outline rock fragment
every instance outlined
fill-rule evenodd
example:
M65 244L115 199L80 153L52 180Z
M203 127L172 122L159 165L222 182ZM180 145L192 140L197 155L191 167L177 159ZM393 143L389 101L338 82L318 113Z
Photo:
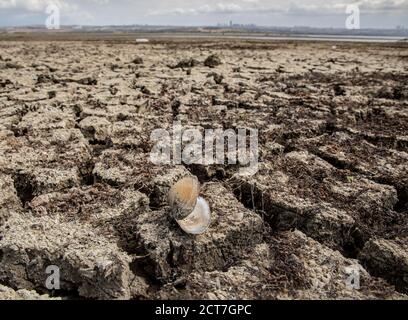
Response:
M220 58L217 54L213 54L209 56L208 56L204 62L204 65L208 67L213 68L222 64L222 62Z
M138 56L136 57L132 60L133 65L134 64L139 65L143 64L144 61L142 60L144 59L139 56Z
M175 64L174 65L170 65L168 66L172 69L181 68L192 68L198 65L199 63L196 59L192 58L187 58L181 60Z

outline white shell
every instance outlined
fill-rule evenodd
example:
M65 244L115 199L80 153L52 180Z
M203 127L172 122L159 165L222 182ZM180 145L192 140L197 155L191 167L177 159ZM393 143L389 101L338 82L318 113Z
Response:
M192 212L186 218L177 221L182 230L187 233L196 235L204 233L208 228L210 224L211 220L211 212L208 203L202 197L198 197L196 204Z

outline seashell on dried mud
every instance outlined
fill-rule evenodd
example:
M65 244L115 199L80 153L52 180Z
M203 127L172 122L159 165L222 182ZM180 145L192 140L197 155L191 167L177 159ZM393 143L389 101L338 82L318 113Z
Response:
M208 204L204 198L200 197L199 198L200 186L198 179L194 177L185 177L174 184L169 192L168 199L171 210L172 217L173 217L184 232L191 234L203 234L208 228L211 221L211 212Z
M186 218L193 210L196 205L197 199L199 195L200 187L198 179L194 177L185 177L175 183L171 188L168 196L169 204L171 208L173 219L180 220Z

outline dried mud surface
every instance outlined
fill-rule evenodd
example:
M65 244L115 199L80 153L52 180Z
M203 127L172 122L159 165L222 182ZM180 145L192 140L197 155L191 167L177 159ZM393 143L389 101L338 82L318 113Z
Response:
M403 44L382 45L279 42L215 41L180 41L145 44L75 41L0 42L0 299L408 299L408 46ZM260 165L258 173L250 178L237 175L237 167L192 165L156 166L149 161L151 131L158 128L170 129L176 120L189 127L234 129L239 128L259 128ZM199 236L186 235L169 217L166 196L171 185L185 175L196 175L202 183L202 194L209 202L214 217L208 232ZM61 290L46 290L46 270L50 264L60 267ZM360 289L346 285L351 266L360 273Z

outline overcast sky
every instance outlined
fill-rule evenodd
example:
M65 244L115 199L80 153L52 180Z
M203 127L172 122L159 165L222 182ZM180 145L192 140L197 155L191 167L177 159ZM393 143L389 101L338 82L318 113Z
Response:
M44 24L47 16L45 9L49 3L56 3L60 9L61 21L62 25L74 24L79 25L113 25L136 24L165 25L214 25L231 21L235 23L247 24L252 23L265 26L301 26L324 27L344 27L347 16L345 11L347 4L355 3L359 5L361 16L360 20L361 28L394 28L398 25L405 25L408 29L408 0L292 0L144 0L0 0L0 26L18 26L38 24Z

